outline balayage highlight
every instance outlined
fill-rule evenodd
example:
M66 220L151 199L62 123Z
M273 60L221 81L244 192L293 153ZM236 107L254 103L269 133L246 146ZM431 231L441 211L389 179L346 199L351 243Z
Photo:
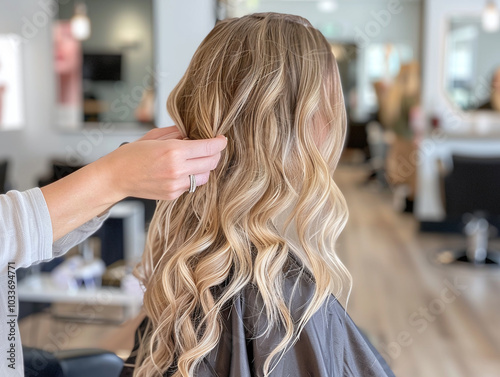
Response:
M215 171L211 173L208 183L198 188L194 194L185 194L173 201L160 201L149 230L145 253L137 271L145 288L144 307L149 323L137 354L134 376L172 375L178 377L193 376L199 363L217 344L223 331L219 319L220 311L235 299L245 286L253 283L262 299L267 326L258 336L263 336L275 326L284 329L284 337L267 359L262 375L268 375L283 353L295 342L306 323L327 299L340 295L351 277L335 253L335 243L346 222L347 212L344 199L333 179L333 172L338 162L345 137L345 108L335 59L325 38L302 17L270 13L220 21L198 48L185 74L168 98L167 109L182 134L191 139L207 139L223 133L228 137L228 144ZM284 297L283 284L290 252L302 263L304 272L314 280L315 292L296 321L289 309L290 297Z

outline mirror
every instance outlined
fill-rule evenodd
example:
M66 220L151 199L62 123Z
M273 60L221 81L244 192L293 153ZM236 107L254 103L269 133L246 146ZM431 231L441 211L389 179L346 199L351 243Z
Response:
M152 0L70 0L60 4L58 16L53 26L54 48L54 64L57 92L57 124L64 129L78 129L84 126L97 126L103 123L116 123L117 127L128 128L143 124L153 125L155 94L154 84L153 33L153 10Z
M498 48L500 39L500 31L488 32L483 30L481 19L478 15L477 17L455 17L451 18L446 34L446 46L444 66L444 79L445 91L449 100L457 107L465 111L490 111L500 112L500 49Z

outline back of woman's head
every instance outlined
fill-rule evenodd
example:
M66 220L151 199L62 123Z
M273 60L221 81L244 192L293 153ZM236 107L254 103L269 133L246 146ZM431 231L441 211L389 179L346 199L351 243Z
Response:
M172 202L159 202L149 232L146 250L138 271L145 286L144 308L150 323L137 358L136 375L149 376L153 370L161 373L177 367L176 376L192 376L200 360L216 346L222 331L219 321L219 314L224 305L229 304L250 282L256 286L264 304L263 312L270 326L282 326L286 331L282 341L268 358L265 368L268 373L285 348L294 342L303 326L331 294L339 294L347 272L335 254L334 244L345 223L346 215L344 200L331 176L340 156L345 133L345 111L336 63L328 42L307 20L297 16L265 13L220 21L198 48L184 76L168 98L167 109L183 135L191 139L205 139L221 134L228 136L228 145L208 183ZM289 253L293 253L314 280L315 291L298 323L294 323L283 290L283 281ZM290 235L290 228L298 241L294 243Z

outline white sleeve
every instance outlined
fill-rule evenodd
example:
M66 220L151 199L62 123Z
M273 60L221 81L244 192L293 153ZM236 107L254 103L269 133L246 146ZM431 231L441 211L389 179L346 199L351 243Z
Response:
M15 269L32 265L61 255L96 231L101 226L107 215L95 218L53 243L52 223L47 205L40 189L36 188L23 192L11 191L4 195L0 195L0 338L0 353L2 358L0 361L2 376L9 377L20 377L24 376L22 348L17 318L19 305L16 290L16 284Z
M53 243L52 225L48 208L40 188L35 188L23 192L11 191L4 195L0 195L0 267L5 266L10 262L14 262L16 268L24 267L60 256L95 232L102 224L108 214L95 218Z
M27 267L36 262L51 258L52 252L52 227L49 212L42 193L40 189L36 188L23 192L11 191L4 195L0 195L0 266L5 266L10 262L14 262L16 269L22 267Z
M103 223L109 216L109 211L101 216L95 217L86 223L61 238L55 242L52 247L52 257L57 257L62 255L70 249L83 241L99 229Z

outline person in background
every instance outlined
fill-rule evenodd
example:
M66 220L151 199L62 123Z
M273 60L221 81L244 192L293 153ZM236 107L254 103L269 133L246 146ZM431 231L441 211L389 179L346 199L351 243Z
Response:
M478 107L478 110L488 110L500 112L500 67L498 67L493 75L491 83L491 88L489 101Z
M416 61L402 65L399 73L395 80L384 88L376 87L377 97L379 101L379 120L384 128L392 131L395 136L387 156L386 167L387 178L394 190L395 203L398 208L409 212L413 212L413 203L416 193L416 179L417 175L416 156L417 147L415 135L415 125L419 110L420 102L420 66Z

